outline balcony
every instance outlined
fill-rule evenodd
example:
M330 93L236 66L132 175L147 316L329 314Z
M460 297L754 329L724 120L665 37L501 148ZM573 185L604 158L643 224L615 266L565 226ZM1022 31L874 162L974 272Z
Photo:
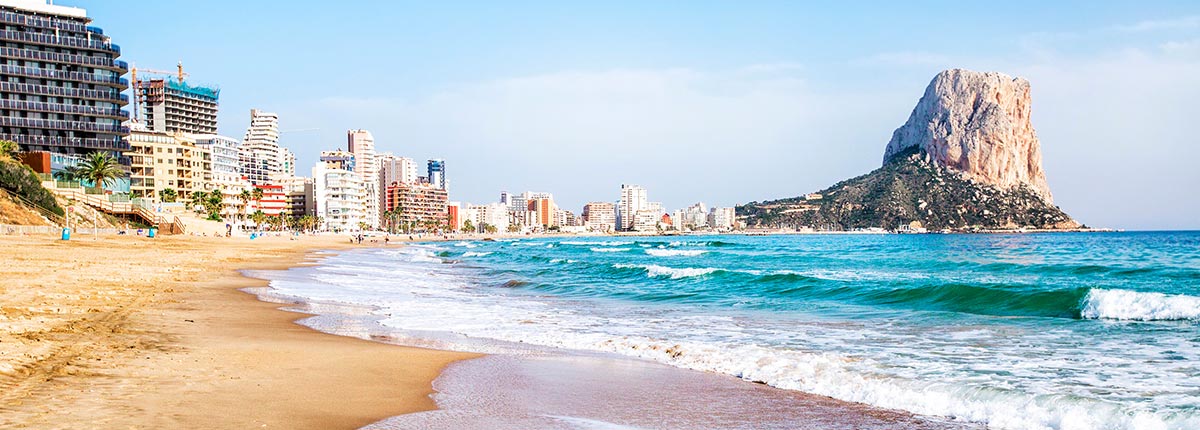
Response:
M53 136L42 136L18 134L0 134L0 140L11 140L23 145L71 147L106 150L125 151L130 150L130 145L125 140L109 139L83 138L76 138Z
M98 76L93 74L76 72L70 72L38 68L4 65L0 65L0 74L19 75L31 77L59 80L86 82L117 86L122 89L128 88L128 81L122 78Z
M41 16L34 16L6 11L0 13L0 23L14 24L24 26L51 29L56 29L74 32L90 32L103 34L98 27L90 27L83 23L60 20L49 19Z
M113 91L87 90L44 85L27 84L4 82L0 82L0 92L7 92L49 96L53 96L118 102L123 105L129 102L127 95L117 93Z
M36 102L2 99L0 99L0 109L43 112L60 113L91 116L104 116L123 120L129 118L129 112L125 110L115 109L110 109L69 104Z
M120 55L120 47L107 41L99 40L91 40L84 38L65 36L58 36L51 34L43 34L20 31L7 30L5 31L0 31L0 40L44 45L48 46L67 47L96 50L105 52L109 52Z
M123 72L128 70L128 65L126 62L109 58L89 56L85 55L48 52L26 49L21 49L4 47L0 49L0 57L7 58L11 58L47 62L54 62L75 65L83 65L106 68L113 70L118 70Z
M0 126L11 127L37 129L51 129L73 131L79 131L101 133L107 133L125 135L129 135L129 128L121 126L89 122L39 119L8 117L0 117Z

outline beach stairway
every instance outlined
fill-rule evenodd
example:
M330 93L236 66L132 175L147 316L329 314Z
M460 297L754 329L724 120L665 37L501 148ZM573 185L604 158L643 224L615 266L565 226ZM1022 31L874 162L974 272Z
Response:
M158 214L150 203L142 199L129 199L125 197L102 194L92 194L77 183L48 180L42 182L42 186L59 197L81 203L110 215L135 216L140 218L148 224L157 227L162 234L185 234L187 225L178 216L167 214Z

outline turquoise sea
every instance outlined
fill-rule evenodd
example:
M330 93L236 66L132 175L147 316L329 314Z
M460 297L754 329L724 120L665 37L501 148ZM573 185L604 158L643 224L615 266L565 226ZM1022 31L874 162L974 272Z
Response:
M623 237L465 241L357 250L338 254L303 272L271 283L279 293L311 300L372 306L384 326L415 336L438 334L448 339L487 340L629 356L869 405L1006 429L1200 429L1200 232L1149 232L982 235L858 235Z

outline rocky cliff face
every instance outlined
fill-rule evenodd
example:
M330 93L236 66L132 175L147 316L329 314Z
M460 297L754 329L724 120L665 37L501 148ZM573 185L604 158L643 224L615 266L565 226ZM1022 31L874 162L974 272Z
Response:
M1053 203L1041 163L1040 145L1030 121L1030 86L1027 81L998 74L948 69L933 79L906 123L895 131L886 149L883 166L867 174L841 182L810 196L746 204L736 209L748 226L842 230L876 227L901 230L907 227L921 227L933 230L973 231L999 229L1073 229L1081 226Z
M954 69L941 72L932 81L905 124L895 131L886 149L884 159L885 164L894 157L916 148L936 164L960 172L968 179L1004 190L1013 190L1025 185L1048 203L1052 203L1052 196L1044 175L1039 141L1030 120L1030 85L1028 81L993 72L986 73Z

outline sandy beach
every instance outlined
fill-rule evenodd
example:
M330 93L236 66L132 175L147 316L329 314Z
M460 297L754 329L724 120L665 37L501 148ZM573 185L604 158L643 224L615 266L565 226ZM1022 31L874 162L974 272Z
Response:
M280 305L263 302L238 289L264 284L239 275L238 270L282 268L302 263L312 251L352 247L344 237L262 238L257 240L174 236L151 239L135 236L77 237L67 243L48 236L0 237L0 255L6 262L0 270L0 421L5 428L357 428L395 415L433 409L431 381L450 363L473 355L390 345L317 332L293 323L305 315L279 310Z

